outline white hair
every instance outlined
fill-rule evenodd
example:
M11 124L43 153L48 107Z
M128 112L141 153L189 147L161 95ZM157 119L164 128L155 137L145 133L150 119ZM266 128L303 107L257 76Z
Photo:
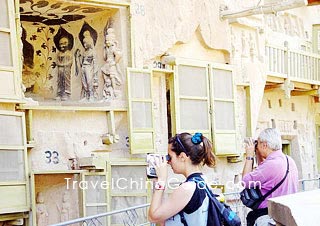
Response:
M277 129L273 128L266 128L268 129L264 129L260 134L258 138L261 142L266 142L268 147L274 151L283 149L282 148L282 142L280 133Z

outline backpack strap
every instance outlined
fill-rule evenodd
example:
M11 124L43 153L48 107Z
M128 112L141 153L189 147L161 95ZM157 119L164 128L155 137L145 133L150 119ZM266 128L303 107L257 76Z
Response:
M184 216L183 211L180 211L178 214L180 215L180 219L181 223L185 226L189 226L188 225Z
M201 185L200 189L201 188L205 188L206 193L209 198L213 204L218 214L219 221L223 221L223 224L217 223L220 225L240 226L241 225L241 221L240 219L234 211L232 211L230 207L226 204L220 203L216 198L216 196L208 186L205 182L203 178L199 177L194 177L189 180L189 181L193 181L197 183L197 186Z
M202 177L194 177L192 178L188 181L193 181L197 183L197 187L198 186L200 185L201 187L199 188L205 188L207 194L210 199L215 198L216 196L209 188L208 186Z

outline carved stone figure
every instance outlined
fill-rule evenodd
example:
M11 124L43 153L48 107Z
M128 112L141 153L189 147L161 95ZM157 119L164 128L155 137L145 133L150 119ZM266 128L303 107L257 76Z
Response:
M98 76L97 72L98 72L96 60L96 54L94 49L97 37L97 33L89 24L85 23L80 31L79 38L84 48L83 56L78 48L75 53L76 63L76 75L80 75L82 84L81 97L81 101L93 101L98 99L98 95L97 91L98 87Z
M49 214L48 214L46 206L44 202L44 198L42 192L38 192L36 198L36 218L37 226L47 226L48 224L48 218Z
M248 52L249 48L248 47L248 43L247 43L248 41L246 35L244 31L241 32L241 36L242 52L242 57L248 57Z
M284 30L285 34L290 35L292 34L291 27L290 18L289 20L288 16L286 16L283 18L283 22Z
M104 57L105 63L102 67L101 69L104 79L104 83L109 82L108 77L111 81L111 87L105 83L103 93L103 98L106 99L107 98L105 94L111 91L112 86L113 92L110 96L116 97L116 95L114 91L115 89L115 85L120 86L122 82L121 79L122 75L120 70L119 63L122 57L122 54L118 47L118 43L115 36L114 29L112 28L113 24L113 20L109 20L105 30L106 30L105 35ZM110 97L109 95L108 98Z
M250 56L252 60L256 57L256 50L257 52L256 47L256 41L253 35L250 33L249 38L250 55Z
M237 50L237 43L238 45L236 35L234 33L232 27L231 29L231 52L233 57L235 56L238 51Z
M78 162L77 158L69 158L69 166L71 170L78 170L79 169Z
M57 207L60 213L60 220L61 222L68 221L70 218L70 208L71 206L70 201L70 197L67 191L65 191L62 198L62 203L60 207L57 203Z
M69 220L70 204L70 198L67 192L65 192L63 196L61 214L61 220L62 222L65 221Z
M104 82L103 95L103 99L107 101L114 99L116 95L115 94L114 90L112 86L112 82L110 78L111 77L105 76L104 75L105 84Z
M57 70L57 81L58 85L57 90L57 95L56 100L60 100L64 101L69 99L71 94L71 68L73 60L73 56L72 55L71 50L73 47L73 36L64 29L60 27L59 31L58 32L54 38L55 45L58 50L56 62Z
M292 25L292 31L294 36L298 36L300 35L299 30L298 18L297 17L293 17L292 20L293 20Z
M304 29L305 31L304 26L302 19L300 18L298 18L298 22L296 23L298 23L299 37L304 37Z

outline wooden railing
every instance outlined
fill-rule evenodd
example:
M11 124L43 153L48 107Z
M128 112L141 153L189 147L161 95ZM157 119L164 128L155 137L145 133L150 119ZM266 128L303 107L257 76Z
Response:
M284 47L278 47L267 45L266 48L266 60L268 72L268 75L279 77L290 78L290 80L303 82L308 83L316 84L320 84L320 55L304 51L294 50Z

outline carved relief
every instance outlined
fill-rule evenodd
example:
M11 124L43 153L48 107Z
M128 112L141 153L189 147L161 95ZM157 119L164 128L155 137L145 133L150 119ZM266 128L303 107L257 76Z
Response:
M249 53L248 40L246 33L243 31L241 31L241 36L242 52L242 57L248 57Z
M34 212L38 215L34 218L34 224L32 225L45 226L55 224L61 222L66 221L80 217L80 213L81 205L78 199L80 196L79 192L81 192L79 186L73 184L74 181L80 181L81 177L79 173L75 172L76 173L67 175L63 173L62 174L58 173L59 174L54 173L49 175L47 174L39 174L35 175L36 199L36 208ZM40 220L44 224L39 224Z
M34 66L34 48L32 44L27 40L27 35L26 31L24 27L20 27L22 28L22 35L21 39L23 44L23 67L24 69L29 68L31 68L31 70Z
M285 120L278 120L277 127L282 134L292 134L294 133L294 129L293 125L294 123L293 121Z
M272 31L284 33L291 36L297 36L303 38L305 38L304 31L304 26L302 22L301 18L298 17L294 15L289 14L285 14L281 16L271 15L266 15L266 23L267 25Z
M251 60L255 60L254 59L256 56L257 55L256 42L255 36L251 33L249 35L249 49Z
M35 83L35 79L33 79L32 73L34 66L34 48L32 44L27 40L27 34L26 30L22 25L21 28L21 40L22 44L23 60L23 67L22 72L23 74L22 79L23 81L21 85L22 87L23 92L26 92L26 88L29 87L30 87Z
M43 192L38 192L36 198L36 218L37 226L46 226L48 225L48 221L49 213L48 215L46 204L44 202L44 197L42 193Z
M97 59L95 51L95 46L97 39L97 32L87 23L85 21L79 34L79 38L84 49L84 50L81 56L81 52L78 48L75 53L76 65L76 76L79 76L81 79L82 87L80 96L81 100L79 101L88 101L92 102L98 99L98 95L97 91L98 87L98 74Z
M60 220L61 222L68 221L70 218L70 206L71 208L70 200L70 196L66 190L63 194L61 206L60 204L60 207L57 203L57 207L60 213Z
M301 37L305 37L304 30L303 20L301 18L297 18L297 24L299 32L299 36Z
M283 18L284 20L283 19L284 23L284 30L285 34L290 35L292 35L292 28L290 20L290 18L286 17Z
M117 30L118 25L121 29L123 23L118 21L125 21L125 17L112 17L119 9L111 10L107 7L99 7L88 4L75 4L65 1L32 0L34 1L22 1L20 5L21 25L21 40L23 48L23 62L22 81L26 90L25 97L31 100L52 104L53 100L68 101L68 103L53 103L60 105L72 105L74 101L92 102L118 100L122 97L120 88L124 79L123 70L128 62L128 51L123 52L123 48L126 49L129 41L124 37L128 37L126 28ZM108 20L107 24L101 23L104 19Z
M54 63L52 55L56 52L56 48L53 45L51 38L55 31L55 29L51 27L42 26L35 23L36 33L32 34L28 39L32 42L27 41L27 33L23 32L22 38L23 46L24 61L23 72L23 83L26 88L26 92L35 94L39 94L45 97L49 97L53 91L50 81L53 77L51 73L51 70ZM39 63L32 63L37 62Z
M73 47L73 43L74 41L73 36L64 29L61 26L57 33L54 37L54 42L58 50L57 54L57 58L55 64L53 65L57 67L57 93L56 100L60 100L64 101L69 99L71 94L71 68L73 60L73 53L72 55L71 50Z
M101 69L104 80L103 96L103 100L108 101L113 99L118 96L115 91L115 87L121 85L122 81L121 79L122 75L120 68L119 63L122 57L122 53L118 46L118 41L116 40L115 33L113 27L113 21L114 20L110 19L107 24L105 30L105 34L104 57L105 63Z
M45 0L32 0L34 1L26 0L22 0L19 5L20 9L21 21L24 21L40 23L51 26L54 25L60 25L65 24L69 22L83 19L87 16L94 13L101 12L103 9L100 7L89 6L87 5L82 7L73 3L66 2L61 2ZM34 17L34 11L37 14Z
M234 33L232 27L231 30L231 50L232 56L235 56L236 55L238 51L237 47L238 45L237 37Z
M105 75L104 76L104 81L103 96L103 100L108 101L113 100L116 96L114 89L112 85L112 81L111 78Z

